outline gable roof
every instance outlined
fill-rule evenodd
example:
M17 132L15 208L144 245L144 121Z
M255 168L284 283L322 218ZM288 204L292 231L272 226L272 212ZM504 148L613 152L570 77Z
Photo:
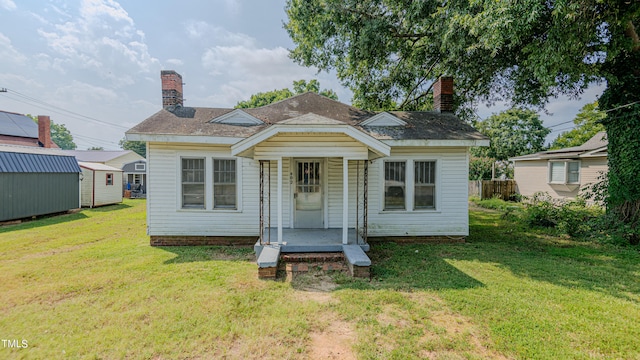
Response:
M597 133L591 138L581 145L578 146L546 151L511 158L508 160L516 161L537 160L542 159L565 158L575 158L591 156L607 156L607 152L608 142L605 130Z
M0 135L14 136L38 139L38 126L32 119L25 115L3 111L0 111Z
M123 170L112 167L101 163L83 162L78 162L78 163L81 168L85 168L90 170L99 171L101 171L122 172Z
M132 152L131 150L68 150L64 150L64 153L71 155L76 157L79 162L87 162L100 163L110 161L112 160L128 154Z
M182 107L169 107L158 112L126 132L128 138L132 140L174 141L177 137L183 141L191 141L197 136L199 141L214 141L209 137L215 137L218 143L234 144L259 132L275 124L287 124L288 120L296 119L287 125L310 125L304 121L318 121L319 117L329 119L336 125L349 125L379 140L479 140L488 143L488 138L452 114L432 111L420 112L391 111L387 113L398 119L401 126L367 126L365 122L379 113L362 110L311 92L302 94L261 107L241 110L247 114L263 122L263 124L250 125L246 124L239 125L216 123L215 119L227 115L237 109L191 107L191 117L184 117L185 112ZM311 113L318 116L304 116ZM331 125L325 120L327 126Z

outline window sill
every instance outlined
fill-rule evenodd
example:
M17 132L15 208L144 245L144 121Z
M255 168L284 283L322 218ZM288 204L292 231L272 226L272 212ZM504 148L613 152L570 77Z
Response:
M569 192L577 190L580 186L580 184L578 183L548 183L548 185L552 188L557 191L562 191Z

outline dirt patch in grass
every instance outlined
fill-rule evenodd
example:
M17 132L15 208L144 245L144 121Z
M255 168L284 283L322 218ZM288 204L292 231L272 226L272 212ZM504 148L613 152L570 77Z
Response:
M334 316L329 320L329 325L321 331L312 331L309 335L311 341L308 352L309 359L344 359L349 360L357 358L352 349L351 344L355 343L356 339L355 331L353 330L353 326L349 323L339 319Z

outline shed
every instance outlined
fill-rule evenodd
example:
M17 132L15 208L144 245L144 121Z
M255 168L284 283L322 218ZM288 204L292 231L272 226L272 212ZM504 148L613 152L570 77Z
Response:
M81 196L83 207L93 207L119 203L122 202L123 197L120 185L122 182L122 170L106 165L97 163L79 162L83 175Z
M80 176L81 170L74 156L61 155L59 151L33 147L0 145L0 221L12 220L54 213L63 212L80 207Z

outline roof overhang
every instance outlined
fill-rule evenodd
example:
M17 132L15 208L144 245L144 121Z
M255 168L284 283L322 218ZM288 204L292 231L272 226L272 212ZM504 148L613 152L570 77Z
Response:
M160 142L175 143L189 143L202 144L225 145L232 145L244 139L243 137L228 137L216 136L194 135L184 135L162 134L152 134L130 133L126 133L126 139L130 141Z
M380 140L384 143L390 146L413 147L460 147L483 146L489 146L491 140L485 139L409 139L405 140Z
M272 126L231 146L231 154L235 156L248 157L253 157L252 150L257 146L275 136L282 134L311 134L316 133L344 135L360 143L368 149L368 156L369 160L377 158L389 156L392 147L384 143L361 131L360 131L349 125L337 125L333 124L311 125L285 124L280 123ZM319 151L318 156L324 156Z

